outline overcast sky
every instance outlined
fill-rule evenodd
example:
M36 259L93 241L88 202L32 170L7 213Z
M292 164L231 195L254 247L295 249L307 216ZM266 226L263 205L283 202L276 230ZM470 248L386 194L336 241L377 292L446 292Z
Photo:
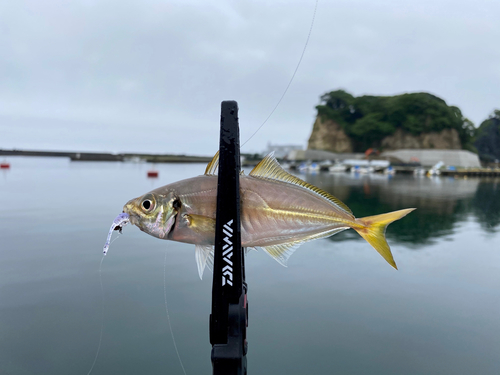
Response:
M277 103L292 76L305 44L316 0L257 1L189 0L175 1L147 0L135 1L113 0L31 1L0 1L0 148L163 153L213 154L218 147L220 104L222 100L238 100L242 143L257 129ZM500 109L500 0L319 0L315 24L301 66L282 103L261 131L243 148L244 152L263 151L268 143L306 145L315 116L315 107L323 93L342 88L355 95L386 95L422 91L430 92L457 106L478 126L495 108Z

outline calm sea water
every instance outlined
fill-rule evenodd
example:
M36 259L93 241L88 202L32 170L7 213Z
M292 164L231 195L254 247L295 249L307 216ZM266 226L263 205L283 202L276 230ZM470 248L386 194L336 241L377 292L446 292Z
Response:
M366 176L319 174L302 177L339 197L360 217L415 206L417 210L388 228L387 236L400 271L393 270L375 251L353 231L305 244L292 256L286 269L261 251L247 255L247 280L249 285L248 374L500 374L500 180ZM11 171L0 171L0 374L88 374L99 342L102 306L99 266L108 229L126 201L164 184L203 173L205 165L156 165L161 178L153 181L145 177L150 165L118 163L72 163L64 159L11 158ZM199 281L194 258L194 246L158 240L129 225L112 245L102 264L104 295L104 327L101 350L92 374L182 374L168 328L164 302L164 258L166 252L165 279L170 316L179 351L188 374L211 374L208 322L211 293L211 273Z

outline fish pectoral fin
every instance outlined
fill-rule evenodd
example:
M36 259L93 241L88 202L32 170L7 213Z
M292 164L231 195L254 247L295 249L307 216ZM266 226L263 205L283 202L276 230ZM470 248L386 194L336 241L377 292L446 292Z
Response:
M295 242L291 243L285 244L266 246L263 246L262 249L273 258L283 266L287 267L287 262L289 258L294 252L303 242Z
M213 158L207 166L204 174L208 176L212 176L217 175L218 168L219 164L219 151L217 151Z
M215 223L216 223L215 219L206 216L193 214L185 214L184 217L187 222L188 226L194 231L200 233L215 233Z
M209 245L196 245L195 250L195 255L199 276L202 280L203 273L206 265L211 271L213 267L213 263L214 251L213 246Z

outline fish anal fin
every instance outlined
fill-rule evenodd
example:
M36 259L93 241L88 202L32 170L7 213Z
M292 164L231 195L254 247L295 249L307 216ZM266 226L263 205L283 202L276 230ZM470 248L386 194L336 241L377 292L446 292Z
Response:
M219 151L217 151L217 152L207 166L204 174L208 176L212 176L217 175L217 172L219 164Z
M200 279L202 279L203 273L206 266L212 271L213 265L213 257L214 253L213 246L209 245L196 245L195 250L195 255L197 267Z
M313 240L329 237L333 235L343 231L350 228L347 225L342 227L337 227L329 229L323 232L312 235L302 240L278 245L260 246L264 251L281 264L286 267L289 257L294 253L296 249L304 243Z
M313 185L285 171L281 166L274 156L274 152L271 152L253 168L249 175L258 178L280 181L283 182L288 183L302 187L319 195L332 203L340 209L352 216L352 211L341 201L332 195Z
M245 250L245 254L251 253L249 252L251 251L257 251L259 250L255 247L246 247L244 248Z
M295 251L303 242L294 242L294 243L275 245L266 246L262 246L262 249L274 259L282 265L287 267L287 262L289 258Z

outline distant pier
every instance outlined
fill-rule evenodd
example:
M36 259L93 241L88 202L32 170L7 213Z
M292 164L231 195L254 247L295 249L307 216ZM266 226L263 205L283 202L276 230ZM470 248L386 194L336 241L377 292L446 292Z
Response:
M48 151L20 150L8 150L0 149L0 155L7 156L21 156L44 157L66 157L73 161L121 161L160 163L207 163L211 161L212 157L184 155L162 154L123 153L108 153L86 152L70 152Z
M439 175L444 176L463 177L468 176L487 177L500 176L500 168L459 168L454 170L444 169L439 169ZM415 172L423 168L419 167L409 167L393 166L395 172L399 174L415 174Z
M496 177L500 176L500 168L458 168L453 170L445 169L439 169L439 176L464 177ZM402 166L392 166L395 174L407 174L426 175L431 168L424 168L421 166L410 165ZM329 166L321 165L317 170L317 172L334 173L334 172L329 172ZM299 164L293 163L288 166L289 169L294 171L299 169ZM369 173L376 173L380 174L384 173L384 168L379 168ZM351 167L347 167L345 172L335 172L337 173L351 173Z

